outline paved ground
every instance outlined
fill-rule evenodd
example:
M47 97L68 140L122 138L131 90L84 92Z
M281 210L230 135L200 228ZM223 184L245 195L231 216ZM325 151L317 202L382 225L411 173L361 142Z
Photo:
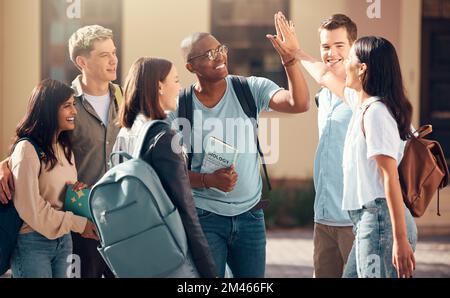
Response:
M273 278L283 277L290 278L308 278L313 276L313 264L312 257L313 251L312 234L312 230L306 229L295 229L291 230L269 231L267 245L267 265L266 276ZM419 238L416 254L416 277L450 277L450 236L428 236ZM9 276L8 273L4 278Z
M313 251L312 234L312 230L296 229L297 230L268 231L267 254L267 263L266 276L275 278L280 277L295 278L312 277L313 273L313 264L312 255ZM450 235L446 236L430 236L419 238L415 255L416 259L416 272L415 277L450 277Z

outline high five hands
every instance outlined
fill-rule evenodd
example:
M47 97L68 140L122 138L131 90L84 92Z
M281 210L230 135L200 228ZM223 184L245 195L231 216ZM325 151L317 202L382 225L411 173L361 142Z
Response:
M274 15L274 22L276 30L276 35L267 34L266 37L269 39L281 58L284 66L289 66L294 64L298 61L296 55L300 54L300 46L296 34L293 22L287 20L283 13L279 12Z

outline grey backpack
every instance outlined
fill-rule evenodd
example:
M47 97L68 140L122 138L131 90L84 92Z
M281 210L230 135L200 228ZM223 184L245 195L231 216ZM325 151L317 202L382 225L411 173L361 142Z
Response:
M99 252L115 275L119 277L164 277L182 265L185 261L188 247L186 235L179 213L166 193L157 174L149 164L141 158L142 147L148 130L154 125L164 121L153 121L145 123L139 134L132 156L124 152L113 152L110 157L116 154L128 160L112 168L93 186L89 198L89 202L91 213L99 234L100 242ZM154 147L159 138L163 134L158 134L151 146Z

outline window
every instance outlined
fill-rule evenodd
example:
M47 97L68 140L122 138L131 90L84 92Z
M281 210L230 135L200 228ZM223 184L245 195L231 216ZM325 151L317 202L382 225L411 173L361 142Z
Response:
M438 140L447 158L447 162L450 166L450 101L448 95L450 92L450 60L449 56L450 48L450 0L423 0L423 6L422 29L422 37L421 86L421 124L431 124L433 127L433 132L430 138Z
M80 73L70 60L68 49L68 41L72 33L83 26L97 24L113 30L114 40L117 50L117 54L120 63L120 41L122 24L121 21L121 0L47 0L42 0L42 43L41 48L42 58L41 77L44 78L50 77L70 84L73 79ZM121 76L119 66L117 76L119 81Z
M446 0L424 0L423 3L423 16L427 18L450 18L450 1Z
M227 45L230 48L228 65L230 73L247 76L251 75L258 76L262 76L270 79L279 85L286 88L288 87L287 79L279 56L268 39L266 38L266 34L275 32L273 17L277 11L282 11L289 18L289 0L212 0L211 26L212 34L222 43Z

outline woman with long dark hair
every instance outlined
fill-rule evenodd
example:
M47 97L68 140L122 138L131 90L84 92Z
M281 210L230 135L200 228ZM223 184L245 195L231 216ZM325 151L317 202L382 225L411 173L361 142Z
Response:
M145 138L142 155L143 159L152 166L159 178L167 194L179 212L188 241L188 255L184 264L165 277L217 277L215 264L206 239L199 222L194 202L184 157L180 145L172 141L176 133L165 123L159 123L150 128ZM141 128L147 121L160 120L166 119L166 112L176 110L176 98L181 88L179 83L177 71L174 65L165 59L143 57L136 60L131 67L125 81L124 96L124 101L119 111L119 125L122 127L117 138L113 151L124 151L132 154ZM153 256L142 256L150 258Z
M344 169L344 192L343 209L349 211L356 233L355 241L343 277L365 276L370 277L411 277L415 267L414 251L417 239L417 230L410 211L404 206L397 167L402 158L405 142L411 135L412 106L405 95L398 57L392 44L384 38L371 36L358 39L351 51L346 66L346 87L351 88L345 91L347 101L353 111L353 116L347 135L343 161Z
M345 62L346 80L340 80L326 64L316 60L301 50L297 41L293 24L288 22L280 12L275 15L277 36L268 35L275 48L294 61L299 61L318 83L328 88L351 107L353 113L346 137L343 160L344 189L343 194L343 209L348 210L354 225L355 241L344 271L344 277L411 277L415 268L414 250L417 239L417 229L411 214L403 202L397 167L402 158L405 142L411 134L411 125L412 107L405 94L399 62L395 49L391 43L384 38L371 36L358 39L352 47L349 56Z
M13 203L19 215L24 222L19 232L17 244L12 256L11 263L13 277L54 277L58 278L67 277L68 266L71 261L67 259L72 253L71 231L79 233L88 238L96 238L94 225L85 218L63 210L65 191L68 183L75 183L74 189L78 190L85 186L77 181L77 174L71 144L67 133L75 127L74 121L77 113L73 96L73 91L69 86L54 80L46 79L35 87L30 98L25 116L17 127L14 144L11 149L10 166L16 187L13 197Z

